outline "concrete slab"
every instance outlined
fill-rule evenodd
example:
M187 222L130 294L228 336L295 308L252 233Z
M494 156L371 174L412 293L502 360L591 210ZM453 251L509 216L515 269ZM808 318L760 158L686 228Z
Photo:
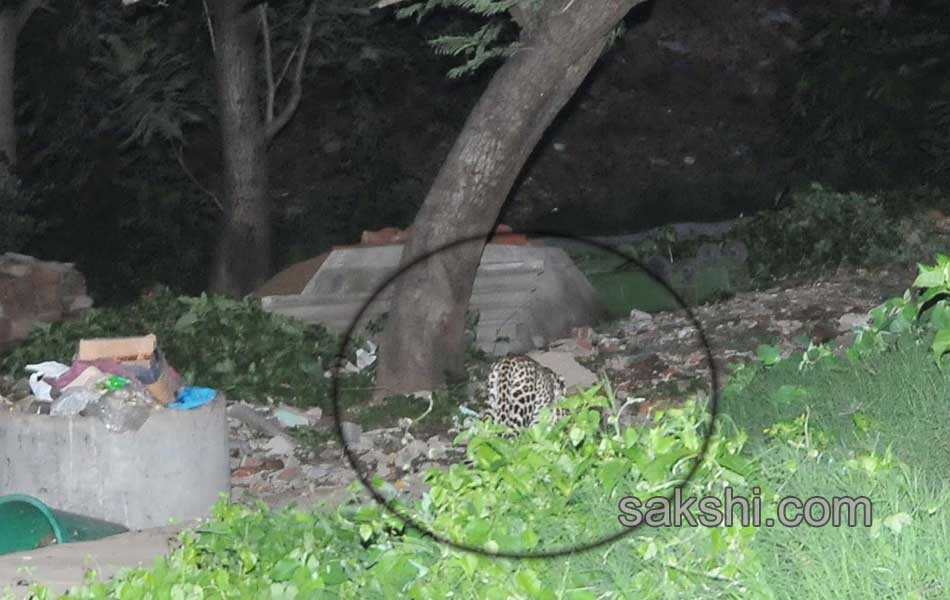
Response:
M182 521L205 516L221 494L230 491L229 443L225 396L219 393L212 402L191 410L162 409L153 411L139 430L120 433L110 432L98 419L85 417L54 417L30 414L9 414L0 419L0 494L30 494L53 508L121 524L130 529L166 526L171 519Z
M591 387L600 381L595 374L578 363L570 352L550 351L544 352L531 352L527 355L542 365L551 369L564 379L568 392L571 393Z
M123 568L150 567L156 558L171 552L177 547L177 535L186 526L180 525L130 532L94 541L49 546L36 550L0 555L0 595L12 590L16 599L28 598L28 587L34 583L42 584L58 594L63 594L73 587L84 584L86 571L95 570L100 580L108 580Z
M480 315L475 341L482 350L497 356L530 351L569 334L572 327L594 324L607 315L594 289L562 249L553 247L487 244L475 278L470 305ZM263 296L261 300L263 309L313 323L321 323L338 334L347 328L374 291L397 271L403 245L395 245L338 248L331 252L300 294ZM382 292L365 311L357 328L362 327L388 310L392 294L391 287Z

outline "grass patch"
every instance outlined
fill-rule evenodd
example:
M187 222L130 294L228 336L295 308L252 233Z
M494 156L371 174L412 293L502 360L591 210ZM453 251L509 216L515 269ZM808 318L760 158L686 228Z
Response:
M680 306L676 300L662 284L658 283L648 274L636 269L591 274L587 277L608 310L608 319L626 318L632 309L650 312L677 310ZM735 287L731 271L724 267L710 267L697 273L693 282L687 285L684 278L681 274L674 272L671 278L671 286L684 300L688 305L695 305L720 298L730 293Z
M898 338L893 351L868 357L853 365L842 359L826 359L812 369L798 370L800 354L779 363L760 374L740 393L724 395L721 409L735 419L737 425L748 431L753 442L767 443L765 429L777 422L788 422L806 415L814 437L827 439L827 445L856 452L882 451L889 446L902 461L921 467L932 475L946 474L950 468L950 404L946 400L950 382L950 374L936 367L929 346L916 343L911 334Z
M810 449L773 445L761 458L762 467L774 481L773 488L785 496L800 498L867 497L871 499L873 526L776 527L759 529L753 547L762 561L762 576L774 591L776 598L840 599L861 600L868 598L934 599L947 597L950 592L950 572L946 568L950 555L950 492L942 477L886 458L886 454L864 454L850 460L848 451L826 450L810 458Z

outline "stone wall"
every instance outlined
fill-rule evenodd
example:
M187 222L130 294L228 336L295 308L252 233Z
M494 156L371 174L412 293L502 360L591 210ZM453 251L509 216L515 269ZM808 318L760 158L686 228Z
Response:
M92 306L93 301L86 293L85 279L75 268L73 263L45 262L29 256L8 252L0 256L0 351L8 349L16 342L27 337L36 322L53 322L66 318L77 316Z

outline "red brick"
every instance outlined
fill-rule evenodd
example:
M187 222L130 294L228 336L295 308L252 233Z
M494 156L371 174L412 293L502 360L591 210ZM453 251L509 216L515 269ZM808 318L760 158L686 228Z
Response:
M404 230L393 227L385 227L379 230L373 231L369 230L362 232L361 241L361 245L383 245L400 244L405 242L411 234L412 227L411 225Z
M530 244L527 238L524 234L503 234L499 235L495 234L489 241L489 243L503 245L526 246Z

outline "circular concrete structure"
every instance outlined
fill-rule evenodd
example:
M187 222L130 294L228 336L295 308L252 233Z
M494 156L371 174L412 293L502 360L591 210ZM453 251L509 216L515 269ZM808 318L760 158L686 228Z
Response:
M57 509L121 524L131 529L165 526L170 520L183 521L206 516L222 492L229 493L230 481L228 429L225 398L219 392L211 402L191 410L163 409L153 411L139 431L118 433L109 432L98 419L10 413L0 416L0 494L28 494Z

